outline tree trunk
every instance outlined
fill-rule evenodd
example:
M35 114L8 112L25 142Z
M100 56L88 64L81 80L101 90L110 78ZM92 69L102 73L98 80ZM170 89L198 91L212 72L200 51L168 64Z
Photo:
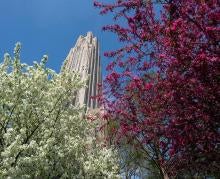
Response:
M169 179L169 177L164 168L160 166L160 172L162 176L163 179Z

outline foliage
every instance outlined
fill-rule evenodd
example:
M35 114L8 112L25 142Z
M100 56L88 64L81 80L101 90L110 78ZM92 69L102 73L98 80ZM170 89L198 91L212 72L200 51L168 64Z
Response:
M118 171L116 153L109 148L103 147L99 142L94 149L92 146L95 142L95 138L88 132L94 129L95 124L88 121L82 118L82 111L84 110L77 106L73 106L71 102L74 99L73 92L80 89L85 84L80 79L79 75L64 70L59 74L50 69L46 68L47 57L45 55L40 63L35 62L33 66L20 63L20 44L18 43L15 48L13 58L6 54L4 58L4 62L0 65L0 156L0 178L90 178L118 178L117 171Z
M220 6L219 1L215 0L206 1L202 0L145 0L115 0L114 3L103 3L95 1L94 6L101 8L101 14L105 14L110 13L114 14L115 24L106 26L102 29L115 33L123 46L116 51L105 53L107 57L113 57L107 68L109 73L105 79L103 89L103 96L100 97L106 112L104 119L116 122L118 125L112 129L116 143L120 144L121 141L126 141L132 145L138 142L137 150L144 150L147 157L154 162L163 177L174 176L188 173L192 176L205 175L215 173L220 171L219 155L220 131L220 127L219 123L220 115L219 111L220 107L220 84L219 31L219 22Z

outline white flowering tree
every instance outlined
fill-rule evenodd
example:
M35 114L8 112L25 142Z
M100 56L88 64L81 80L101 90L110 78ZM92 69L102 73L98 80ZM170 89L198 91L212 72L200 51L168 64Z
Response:
M4 57L4 61L0 66L0 161L0 178L17 178L15 179L36 178L42 179L75 178L118 178L118 167L116 155L111 149L102 147L100 143L93 145L95 139L88 133L95 125L82 118L82 111L84 110L72 105L74 91L78 90L84 85L77 74L63 71L58 74L52 70L44 67L48 57L44 56L40 63L36 63L32 66L20 63L20 44L17 43L14 52L14 57L10 57L7 53Z

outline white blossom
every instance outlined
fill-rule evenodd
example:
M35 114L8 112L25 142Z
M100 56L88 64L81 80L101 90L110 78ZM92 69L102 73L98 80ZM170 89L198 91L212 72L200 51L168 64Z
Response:
M29 66L20 63L20 50L21 44L19 43L15 46L13 58L6 54L3 62L0 66L0 178L14 178L18 179L33 178L88 178L119 178L118 174L118 163L115 151L110 148L102 148L101 143L95 144L96 148L92 147L95 140L94 136L89 137L89 132L95 126L83 118L81 114L83 109L71 103L74 97L72 92L78 90L84 86L84 82L80 81L79 75L75 73L65 72L65 70L58 74L45 66L48 57L45 55L40 63L35 62L33 66Z

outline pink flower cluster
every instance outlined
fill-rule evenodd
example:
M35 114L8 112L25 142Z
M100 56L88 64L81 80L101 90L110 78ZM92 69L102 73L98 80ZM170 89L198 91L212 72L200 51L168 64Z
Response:
M95 6L101 8L101 14L113 13L116 21L120 19L127 23L104 26L104 30L114 32L125 45L120 49L113 52L106 53L106 56L111 57L112 61L108 66L109 73L104 82L102 98L103 105L108 115L108 120L119 123L114 130L114 136L117 142L125 139L131 143L138 140L142 145L142 147L151 147L153 155L152 158L168 175L175 175L181 172L187 172L191 170L205 173L219 171L220 161L220 85L220 3L216 0L172 0L168 1L118 0L111 4L106 4L95 2ZM118 67L123 70L119 72L115 72Z

